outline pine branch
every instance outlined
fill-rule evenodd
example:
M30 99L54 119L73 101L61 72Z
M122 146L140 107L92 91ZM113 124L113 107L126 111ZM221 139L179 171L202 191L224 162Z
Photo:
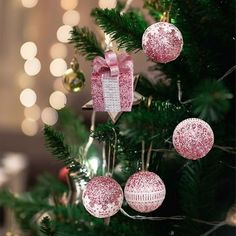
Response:
M70 43L74 44L74 46L83 57L84 55L87 60L92 60L97 56L103 56L103 50L101 46L97 40L95 34L87 29L86 27L82 28L74 27L71 33Z
M58 159L64 162L64 164L70 168L72 170L77 170L81 169L81 165L76 161L74 156L72 156L72 148L70 148L70 146L64 142L65 139L63 134L61 132L57 131L53 128L49 126L45 126L44 130L44 134L46 145L46 146L51 153L53 155Z
M142 49L142 36L144 32L147 27L147 24L143 17L140 13L136 12L129 12L125 14L121 15L119 12L114 9L109 10L107 9L102 10L98 8L92 11L92 16L94 16L97 24L106 32L104 33L110 34L112 40L116 40L120 48L126 48L127 51L137 51Z

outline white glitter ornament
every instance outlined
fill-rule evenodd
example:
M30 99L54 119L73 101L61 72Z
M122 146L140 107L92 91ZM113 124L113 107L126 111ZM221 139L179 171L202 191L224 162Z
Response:
M106 218L112 216L118 212L122 205L123 201L123 192L119 184L113 179L109 177L102 176L98 176L91 179L86 186L83 192L82 198L83 202L84 205L87 211L92 215L98 218Z
M146 171L141 171L132 175L128 180L125 186L124 192L125 198L129 206L133 209L139 212L145 213L154 211L155 210L161 205L165 197L166 191L164 183L158 175L152 172Z
M207 155L207 154L211 149L214 143L214 134L210 126L204 121L200 119L196 118L189 118L185 120L184 120L177 125L173 133L173 135L172 139L174 147L179 154L185 158L195 160L203 157Z
M178 57L182 50L183 44L183 40L182 35L178 28L172 24L165 22L159 22L154 24L153 24L146 29L142 37L142 47L146 55L151 59L156 62L162 63L166 63L174 60Z

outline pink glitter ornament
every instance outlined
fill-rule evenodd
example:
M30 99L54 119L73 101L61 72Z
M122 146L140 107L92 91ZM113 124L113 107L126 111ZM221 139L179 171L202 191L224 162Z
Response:
M125 186L124 192L125 198L129 206L135 210L139 212L145 213L153 211L157 209L162 203L165 197L166 191L164 183L158 175L152 172L146 171L141 171L132 175L128 180Z
M91 90L93 102L93 111L99 111L116 112L127 111L125 112L131 111L133 102L133 84L134 80L133 75L133 62L130 55L126 53L117 54L112 51L106 51L105 54L105 58L100 57L96 57L93 62L93 70L91 80Z
M92 215L98 218L106 218L112 216L118 212L122 205L123 201L123 192L119 184L113 179L109 177L101 176L97 176L99 177L95 177L89 181L84 190L83 193L82 197L83 203L87 211Z
M214 134L210 126L204 121L200 119L196 118L189 118L185 120L184 120L177 125L173 133L173 135L172 139L174 147L179 154L185 158L195 160L203 157L207 155L207 154L211 149L213 145L214 141Z
M178 57L182 50L183 44L183 40L182 35L178 28L172 24L165 22L160 22L153 24L146 29L143 35L142 40L142 47L146 55L151 59L156 62L162 63L166 63L174 60Z

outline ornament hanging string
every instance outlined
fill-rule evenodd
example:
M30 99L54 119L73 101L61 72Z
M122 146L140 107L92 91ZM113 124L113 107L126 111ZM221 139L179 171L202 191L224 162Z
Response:
M150 163L152 148L153 145L152 140L148 150L147 157L146 166L146 170L148 170Z
M108 156L107 160L108 158L107 165L107 175L110 176L110 169L111 155L111 145L109 141L108 148Z
M113 173L115 166L116 153L117 141L117 134L114 128L112 128L114 132L114 138L115 138L113 150L113 155L112 166L111 175L113 175Z
M102 171L103 177L105 175L106 169L106 144L107 143L103 142L102 151L102 158L103 162Z
M142 171L146 170L145 169L145 159L144 161L145 157L144 159L145 151L145 142L146 141L142 140L142 149L141 156L141 160L142 164L141 162L142 166Z

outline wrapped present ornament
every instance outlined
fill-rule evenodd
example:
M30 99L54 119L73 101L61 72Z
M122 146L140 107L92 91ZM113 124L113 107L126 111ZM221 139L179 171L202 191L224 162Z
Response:
M133 100L133 62L129 54L125 53L118 54L110 50L105 53L105 58L100 57L96 57L93 62L93 69L91 81L92 96L93 102L93 109L96 111L117 112L124 111L131 111Z

